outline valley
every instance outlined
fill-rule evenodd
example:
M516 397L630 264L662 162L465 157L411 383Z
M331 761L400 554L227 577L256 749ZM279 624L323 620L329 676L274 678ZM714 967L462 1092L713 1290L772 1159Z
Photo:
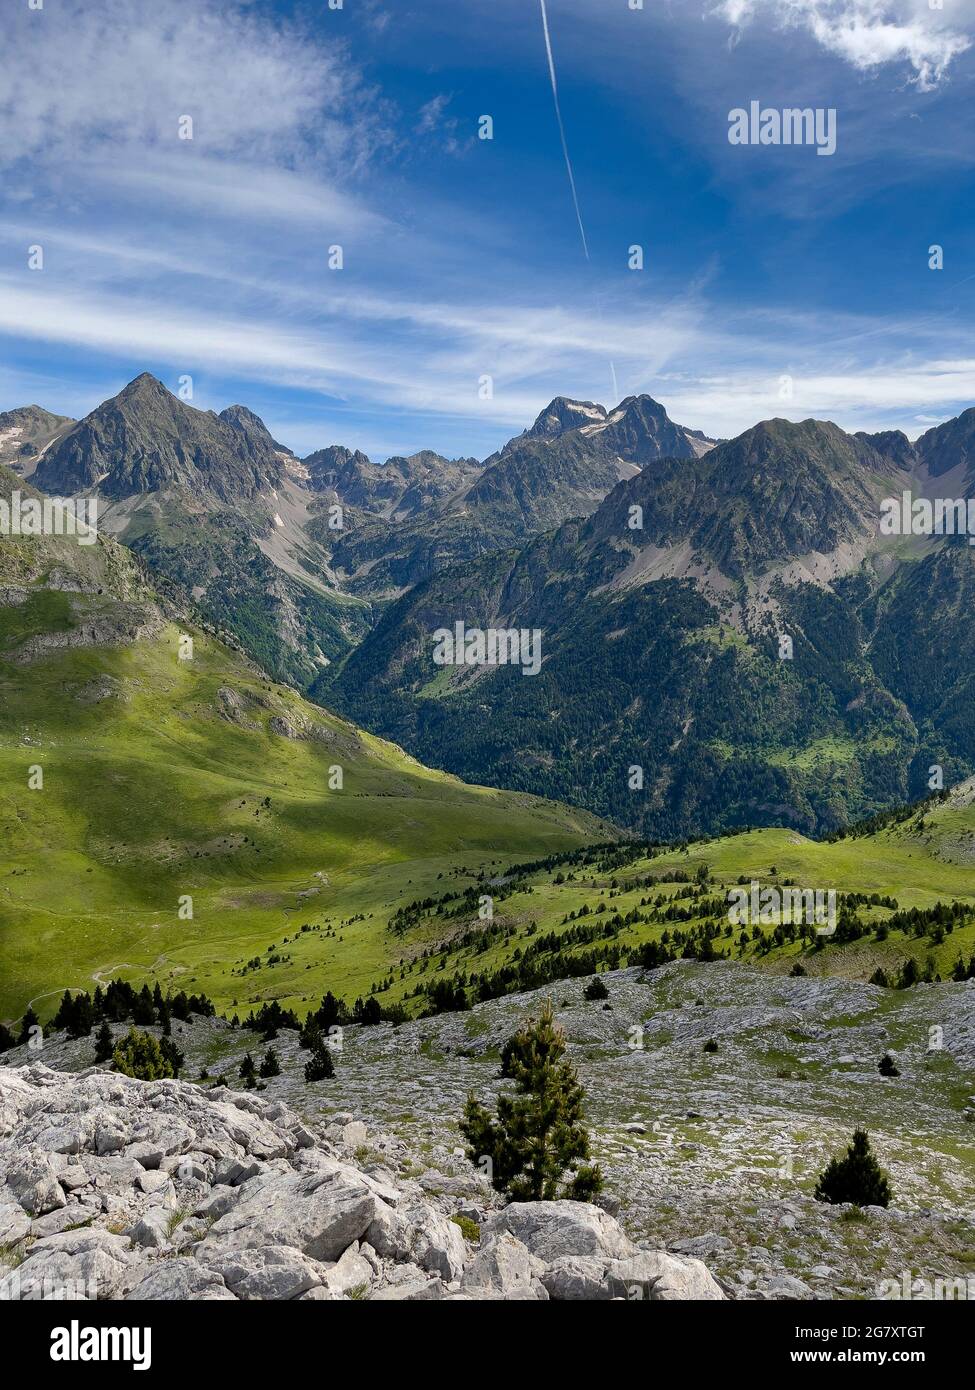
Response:
M938 658L950 664L955 687L934 691L925 666L905 663L893 633L908 630L939 587L949 623L972 564L967 549L934 549L886 572L878 587L762 590L774 601L776 622L756 627L758 589L734 612L715 579L721 568L635 587L613 579L635 561L607 533L607 508L627 514L637 475L584 519L564 522L522 549L500 551L432 576L385 609L374 632L337 667L332 691L339 709L369 693L368 722L402 728L412 747L424 747L423 726L402 722L414 680L438 708L454 703L483 749L503 728L521 751L502 780L489 788L424 765L398 745L273 678L239 622L213 622L170 566L105 535L80 548L70 537L6 537L0 545L0 1019L14 1034L28 1009L41 1021L45 1077L90 1066L94 1035L72 1038L51 1025L64 994L103 992L112 980L208 997L216 1017L191 1016L172 1023L186 1075L203 1092L241 1084L241 1065L273 1046L280 1070L258 1084L331 1136L356 1130L355 1160L467 1222L465 1233L500 1217L498 1196L474 1172L457 1147L465 1096L498 1094L498 1060L510 1034L551 1000L585 1092L593 1154L626 1237L676 1260L703 1259L726 1296L740 1300L922 1298L938 1279L965 1288L975 1259L975 777L958 776L907 806L919 728L872 670L910 691L913 708L933 699L929 748L952 746L944 768L964 774L967 736L954 718L934 737L934 709L962 708L967 649L957 641ZM693 720L741 785L743 729L752 729L751 773L765 800L727 798L724 834L687 832L709 818L673 820L671 835L641 838L605 781L609 750L589 756L589 782L539 776L546 740L532 731L532 710L549 699L563 737L574 725L563 702L575 689L643 727L624 685L661 675L696 701ZM467 624L486 614L538 623L539 674L526 681L517 667L443 669L432 679L400 656L397 689L389 687L390 637L456 615L459 596ZM895 1193L890 1208L825 1206L812 1195L819 1173L845 1147L854 1117L866 1126ZM329 993L370 1023L342 1024L332 1079L308 1082L307 1053L290 1018L304 1020ZM736 922L735 898L834 895L838 907L833 933L778 912ZM646 759L658 797L675 715L648 687L646 713L660 726L660 754ZM770 651L784 614L795 622L796 666L783 671ZM552 1275L552 1297L607 1297L603 1283ZM611 625L614 674L594 674L591 656ZM0 470L0 496L35 486L21 474ZM576 630L561 657L551 649L562 614ZM30 1046L9 1046L2 1063L32 1067ZM746 669L754 709L731 716ZM39 1216L33 1234L59 1229L66 1217ZM682 772L688 788L702 780L690 751ZM286 1010L285 1026L262 1025L268 1007Z

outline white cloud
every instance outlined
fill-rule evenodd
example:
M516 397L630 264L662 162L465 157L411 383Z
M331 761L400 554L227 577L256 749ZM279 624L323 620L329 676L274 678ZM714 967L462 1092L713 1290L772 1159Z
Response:
M255 8L225 0L200 6L169 0L136 3L132 0L65 0L36 12L20 4L5 13L4 89L0 101L0 161L6 164L24 157L45 163L118 154L127 148L177 150L191 142L178 140L179 118L193 118L193 147L211 155L246 156L249 160L336 158L359 161L373 134L368 96L338 44L326 45L292 25L274 22Z
M524 302L442 302L354 293L304 296L303 313L295 316L296 292L290 286L265 286L277 300L274 312L218 311L182 298L168 299L131 289L125 293L49 279L46 275L0 279L0 336L97 354L131 376L148 363L169 364L171 372L228 376L260 386L317 392L330 409L387 418L404 434L403 410L424 418L411 447L437 446L448 433L470 452L485 451L526 425L554 394L570 394L611 404L609 357L616 361L620 395L647 391L663 401L674 419L716 435L730 436L769 416L832 418L848 429L900 427L917 434L919 413L953 414L975 400L975 365L963 329L949 339L942 325L852 317L757 314L727 318L692 301L609 304L604 314ZM480 401L476 386L484 373L494 378L494 399ZM307 426L284 440L312 447L331 439L312 439ZM780 395L781 377L790 377L791 396ZM915 346L908 356L898 347L905 339ZM345 443L368 443L355 432Z
M312 224L323 231L375 232L387 225L386 220L325 176L229 157L209 158L201 153L188 155L161 150L132 160L99 160L85 166L89 184L111 190L117 197L144 205L158 204L172 208L177 203L192 212L218 216L229 220Z
M948 10L932 9L927 0L718 0L713 12L723 16L740 33L750 22L763 17L780 29L799 28L808 32L822 47L863 72L892 63L908 63L913 70L913 81L920 90L931 90L943 80L951 63L971 46L972 40L960 25L972 24L975 8L970 0L959 0Z
M446 93L442 93L433 97L420 108L419 115L419 120L416 127L418 133L424 133L434 131L440 124L446 107L452 98Z

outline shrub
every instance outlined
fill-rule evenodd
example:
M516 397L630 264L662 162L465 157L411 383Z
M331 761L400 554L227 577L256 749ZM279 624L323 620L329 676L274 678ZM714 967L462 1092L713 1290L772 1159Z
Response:
M112 1058L114 1050L114 1043L110 1027L107 1021L103 1021L96 1037L94 1057L95 1062L106 1062Z
M475 1243L480 1240L481 1229L479 1223L468 1217L455 1214L449 1219L460 1228L462 1234L467 1241Z
M864 1129L856 1128L846 1155L841 1159L832 1159L819 1179L814 1195L817 1200L834 1204L851 1203L859 1207L874 1206L887 1207L893 1195L887 1176L880 1167L870 1148L868 1134Z
M264 1078L276 1076L281 1074L281 1069L279 1060L274 1048L268 1048L260 1067L260 1076Z
M459 1127L468 1144L468 1157L474 1162L489 1158L492 1185L515 1201L568 1199L588 1201L602 1190L603 1177L597 1165L577 1165L590 1154L589 1138L583 1123L583 1091L571 1062L566 1057L565 1035L556 1027L549 1001L538 1019L529 1019L504 1047L502 1055L502 1077L514 1082L515 1091L498 1095L496 1120L471 1094Z
M150 1035L130 1028L128 1034L114 1046L112 1057L112 1066L114 1071L142 1080L172 1078L175 1074L171 1060L165 1055L158 1041Z
M716 1053L719 1049L719 1045L715 1039L711 1038L704 1045L702 1050L706 1053Z
M319 1036L317 1041L313 1048L311 1057L304 1069L306 1083L311 1083L334 1077L335 1069L331 1051L326 1042Z
M880 1074L885 1077L896 1077L900 1075L899 1070L890 1054L886 1053L880 1060L878 1067Z

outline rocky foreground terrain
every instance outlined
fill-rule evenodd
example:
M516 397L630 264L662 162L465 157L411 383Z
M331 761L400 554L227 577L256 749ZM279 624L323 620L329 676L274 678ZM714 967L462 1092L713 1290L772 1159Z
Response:
M612 1260L630 1258L667 1276L657 1288L694 1298L717 1288L734 1299L856 1299L937 1297L936 1281L953 1280L975 1297L975 991L973 982L891 991L841 979L785 978L733 963L679 962L648 974L632 969L606 974L607 1002L585 1001L583 979L397 1027L346 1028L338 1041L335 1078L306 1086L297 1034L283 1029L271 1043L217 1018L173 1025L192 1084L132 1082L106 1074L62 1075L92 1067L93 1040L50 1035L39 1054L16 1048L0 1068L0 1179L7 1168L0 1237L24 1279L51 1241L108 1240L121 1265L119 1289L135 1289L134 1280L199 1278L227 1249L259 1251L292 1239L303 1260L318 1261L322 1289L336 1291L352 1266L354 1296L509 1296L516 1285L550 1297L610 1297L620 1287ZM469 1090L488 1101L497 1091L499 1050L521 1020L550 996L584 1086L593 1149L607 1180L602 1209L506 1208L463 1156L456 1124ZM406 1222L398 1245L386 1244L371 1221L342 1247L303 1246L304 1184L337 1165L354 1191L365 1188ZM863 1124L894 1188L892 1206L863 1213L814 1201L814 1183L829 1158L844 1151L856 1124ZM45 1210L29 1210L34 1183L9 1176L29 1155L64 1197ZM259 1063L272 1045L282 1069L257 1092L240 1091L239 1065L248 1049ZM497 1267L501 1234L525 1277L512 1283ZM161 1145L167 1145L152 1168L139 1157L139 1145ZM536 1271L506 1238L512 1233L547 1270ZM901 1075L882 1078L876 1064L888 1051ZM265 1209L282 1213L281 1236L260 1218ZM180 1250L182 1275L162 1272ZM576 1270L559 1261L598 1260Z
M4 1262L3 1293L7 1299L244 1300L373 1300L722 1299L724 1293L699 1260L638 1248L603 1209L579 1202L519 1203L489 1214L483 1224L454 1219L465 1202L446 1193L432 1198L419 1183L395 1175L403 1145L375 1137L376 1158L361 1164L350 1152L367 1138L364 1124L337 1115L328 1126L309 1125L284 1103L219 1087L209 1092L180 1081L141 1082L106 1072L59 1073L37 1065L0 1071L0 1250Z

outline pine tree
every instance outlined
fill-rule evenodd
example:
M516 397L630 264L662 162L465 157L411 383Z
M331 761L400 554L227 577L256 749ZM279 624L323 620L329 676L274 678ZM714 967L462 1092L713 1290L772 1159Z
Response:
M142 988L137 997L132 1012L133 1023L144 1025L153 1025L156 1020L156 1015L152 1000L152 996L146 984Z
M908 957L902 966L897 982L896 987L902 990L912 987L922 979L921 969L915 957Z
M103 1021L96 1037L94 1060L98 1062L105 1062L112 1058L114 1050L114 1044L111 1030L107 1021Z
M374 1026L382 1021L382 1010L377 999L371 996L364 1001L360 998L356 1000L353 1012L353 1020L365 1026Z
M609 992L605 984L598 974L593 979L590 984L585 987L584 992L584 998L588 1001L595 1001L609 999Z
M336 1024L346 1021L346 1009L343 1003L329 990L323 997L319 1008L314 1015L309 1017L314 1019L323 1033L327 1033L330 1028Z
M304 1069L306 1083L311 1083L334 1077L335 1071L331 1050L320 1034L312 1050L312 1055Z
M264 1078L276 1076L281 1074L281 1069L278 1057L273 1047L268 1049L260 1065L260 1076Z
M868 1135L865 1130L858 1128L854 1130L851 1144L844 1158L831 1160L821 1176L814 1193L817 1200L834 1204L851 1203L859 1207L874 1206L888 1207L893 1193L888 1178L877 1162L870 1148Z
M878 1069L881 1075L887 1077L896 1077L900 1075L899 1071L894 1060L888 1052L881 1059L878 1065Z
M161 1053L171 1067L173 1076L178 1077L185 1060L185 1056L177 1047L171 1037L163 1035L159 1044Z
M27 1043L32 1035L32 1029L36 1028L39 1022L38 1016L29 1005L21 1021L21 1029L17 1040L19 1045L23 1045Z
M248 1088L253 1088L256 1083L256 1070L254 1060L249 1050L245 1055L238 1072Z
M86 992L75 996L67 1023L67 1031L69 1036L73 1038L79 1038L90 1034L94 1021L94 1013L91 1000Z
M4 1025L0 1023L0 1054L12 1048L16 1045L16 1039L13 1033Z
M73 1014L73 998L69 989L65 989L58 1009L51 1022L51 1029L62 1030L68 1028Z
M567 1198L586 1201L601 1191L603 1178L597 1165L576 1166L590 1155L589 1142L583 1123L583 1091L571 1062L567 1058L564 1034L554 1023L551 1002L546 1003L538 1020L529 1019L505 1046L502 1056L502 1076L515 1084L514 1092L499 1094L496 1120L471 1094L459 1127L468 1144L468 1157L475 1163L488 1158L494 1187L516 1201Z
M131 1027L125 1038L117 1043L112 1054L113 1070L143 1080L152 1080L170 1078L174 1075L172 1064L164 1055L157 1040L149 1034L139 1032Z

